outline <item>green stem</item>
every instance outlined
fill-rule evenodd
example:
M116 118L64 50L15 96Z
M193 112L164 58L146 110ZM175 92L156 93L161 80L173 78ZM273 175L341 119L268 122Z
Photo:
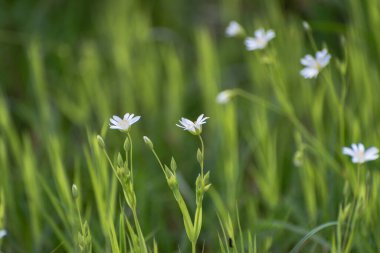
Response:
M204 171L204 143L202 138L201 135L198 135L201 143L201 149L202 159L200 163L201 169L201 175L203 179Z
M306 30L306 32L308 39L309 39L313 49L314 49L316 53L318 50L316 43L312 34L311 28L310 28Z
M140 247L141 247L143 253L147 253L148 252L146 246L145 241L140 225L137 217L136 210L137 209L133 208L132 211L135 224L138 234L140 243Z
M260 105L273 111L279 114L287 117L290 121L300 132L316 149L322 155L327 158L327 163L328 161L332 168L336 168L339 167L335 161L331 158L331 154L328 153L322 143L309 132L303 125L299 120L294 113L287 112L273 104L267 102L263 99L259 97L240 89L234 89L235 94Z
M160 159L154 149L151 149L153 153L161 168L164 174L165 175L166 175L164 167Z
M196 242L192 242L192 253L196 253Z
M133 159L132 161L133 157L132 159L133 155L132 156L133 152L133 148L132 139L129 132L128 133L128 137L130 144L130 159L129 159L130 164L131 178L133 183Z
M83 230L83 225L80 211L79 206L77 201L75 199L75 203L79 219L81 228L82 232Z

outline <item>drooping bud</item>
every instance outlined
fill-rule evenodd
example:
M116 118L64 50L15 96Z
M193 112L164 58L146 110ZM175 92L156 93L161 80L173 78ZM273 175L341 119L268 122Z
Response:
M99 135L97 135L97 138L98 144L101 149L105 149L105 144L103 138Z
M153 143L152 142L147 136L143 136L143 139L147 146L151 149L155 148L154 147Z

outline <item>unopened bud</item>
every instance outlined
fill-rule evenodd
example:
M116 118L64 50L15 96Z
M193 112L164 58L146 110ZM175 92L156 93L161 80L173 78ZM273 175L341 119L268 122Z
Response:
M74 199L74 200L78 198L78 190L76 185L74 183L72 186L72 195Z
M311 28L308 22L304 21L302 23L303 27L305 30L306 31L310 31L311 29Z
M173 157L171 159L171 164L170 165L171 169L175 174L177 167L177 165Z
M97 138L98 144L101 149L105 149L105 144L102 137L99 135L97 135Z
M225 90L223 91L222 91L218 94L216 98L216 102L219 104L225 104L229 102L234 94L233 93L231 90Z
M147 136L143 136L143 139L147 146L151 149L155 148L154 147L153 143L152 142Z
M207 192L210 188L212 185L213 184L210 184L206 185L203 189L204 192Z
M123 159L120 153L118 153L117 160L117 164L119 167L123 167L124 161L123 163Z
M204 183L207 184L209 180L210 176L210 171L208 171L205 175L203 179Z

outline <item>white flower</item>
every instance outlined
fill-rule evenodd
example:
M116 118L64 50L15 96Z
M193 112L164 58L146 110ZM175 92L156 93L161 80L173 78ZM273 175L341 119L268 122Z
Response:
M315 58L310 55L306 55L305 57L301 59L301 64L305 66L305 68L300 71L300 73L304 78L308 79L317 77L317 76L322 69L329 63L331 56L332 55L328 54L327 49L323 49L322 51L318 51Z
M265 30L263 28L256 30L254 34L256 36L254 37L247 37L245 40L245 45L247 50L250 51L261 49L265 48L270 40L272 40L275 36L275 32L272 30L268 30L266 33Z
M379 152L378 148L374 147L371 147L366 150L363 144L359 143L360 144L353 144L352 143L351 148L347 147L343 147L343 154L347 155L352 157L352 162L361 164L367 161L376 160L379 156Z
M231 99L233 95L231 91L229 90L225 90L221 92L217 95L216 100L216 102L220 104L224 104L228 103Z
M190 120L185 118L181 118L180 123L181 124L175 124L179 127L190 132L191 133L195 135L200 135L202 131L202 124L205 124L207 119L210 117L204 117L204 114L201 114L194 123Z
M239 23L235 21L231 21L227 27L225 31L226 36L229 37L234 37L239 35L244 34L244 30Z
M110 120L111 123L110 126L111 129L118 129L118 130L127 132L132 124L136 123L141 117L142 116L134 116L134 114L132 114L126 113L123 119L115 115Z
M0 239L7 235L7 231L5 230L0 230Z

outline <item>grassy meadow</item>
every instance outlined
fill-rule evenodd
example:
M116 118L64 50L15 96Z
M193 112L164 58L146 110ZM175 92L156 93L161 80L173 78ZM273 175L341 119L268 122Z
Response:
M380 147L380 0L304 1L167 1L130 0L88 1L20 1L0 1L0 230L6 230L6 235L0 238L0 252L137 252L184 252L259 253L308 252L315 253L380 252L380 162L354 163L341 150L353 143L362 143L367 147ZM238 20L249 37L259 28L272 29L277 34L263 50L246 51L244 37L227 38L224 31L231 20ZM330 62L315 78L307 79L300 75L302 58L326 48L331 56ZM182 117L194 120L202 113L209 118L198 137L176 126ZM131 126L128 133L109 128L112 115L122 116L126 113L140 115L141 119ZM227 103L216 103L217 94L226 89L229 96Z

